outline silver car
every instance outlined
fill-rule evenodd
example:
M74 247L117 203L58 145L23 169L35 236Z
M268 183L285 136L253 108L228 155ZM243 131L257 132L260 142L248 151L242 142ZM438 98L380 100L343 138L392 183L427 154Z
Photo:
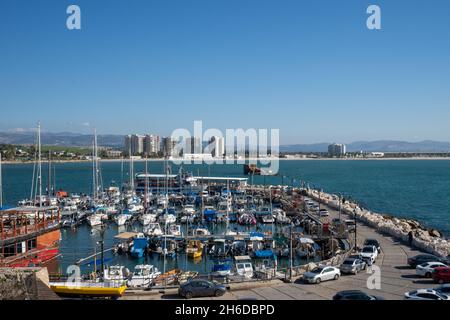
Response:
M343 273L350 274L356 274L362 270L366 270L366 262L361 259L355 258L346 258L340 267L340 271Z
M323 281L334 280L340 279L339 278L341 274L339 269L335 267L327 266L321 266L315 268L311 271L304 274L303 275L303 281L306 283L313 283L317 284Z

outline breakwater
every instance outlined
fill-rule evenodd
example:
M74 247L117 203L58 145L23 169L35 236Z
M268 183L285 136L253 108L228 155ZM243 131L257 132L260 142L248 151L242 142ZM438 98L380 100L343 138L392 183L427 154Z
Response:
M341 204L341 209L343 213L352 216L356 215L357 220L364 223L382 233L387 234L401 241L407 242L409 238L408 234L412 231L413 237L412 245L423 251L443 257L450 255L450 242L442 236L441 232L435 229L428 229L424 227L418 222L414 220L398 218L373 212L369 210L361 208L358 204L347 201ZM308 196L329 206L334 209L339 210L339 198L335 195L328 194L323 192L319 192L315 190L307 189L306 192Z

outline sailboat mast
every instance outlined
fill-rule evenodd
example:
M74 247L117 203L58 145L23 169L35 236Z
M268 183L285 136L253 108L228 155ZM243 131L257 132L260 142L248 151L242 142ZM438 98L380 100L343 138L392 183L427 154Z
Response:
M3 206L3 197L2 180L2 154L0 150L0 208L4 207Z
M39 207L43 206L42 205L42 168L41 149L41 125L39 121L38 123L38 176L39 196Z
M95 153L95 170L96 188L96 196L98 199L99 195L99 175L98 156L98 149L97 132L95 128L94 131L94 135Z
M149 186L148 171L148 161L147 156L146 154L145 163L145 187L144 204L144 208L146 214L148 211L148 190Z
M97 197L96 190L97 192L96 179L96 174L95 155L95 130L94 133L93 145L92 154L92 171L93 177L92 175L93 183L93 198L94 202L96 201Z
M51 152L49 149L48 156L48 173L47 190L47 194L49 198L51 194L51 185L52 187L51 178Z

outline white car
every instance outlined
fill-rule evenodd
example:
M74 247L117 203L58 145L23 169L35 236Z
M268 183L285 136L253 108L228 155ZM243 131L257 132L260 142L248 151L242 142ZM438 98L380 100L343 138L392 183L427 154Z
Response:
M417 275L429 278L431 278L434 268L439 267L446 267L448 266L440 262L426 262L416 266L416 273Z
M329 215L329 214L328 210L324 209L320 209L319 212L318 211L320 217L328 217Z
M335 267L329 266L320 266L315 268L311 271L304 274L303 275L303 281L307 283L313 283L317 284L323 281L334 280L340 279L339 278L341 274L340 269Z
M450 300L448 296L443 295L436 291L432 289L417 289L419 290L415 290L405 293L405 298L409 300Z
M361 251L361 255L364 260L369 261L373 264L376 260L378 256L378 251L376 247L372 245L368 245L370 246L364 246Z

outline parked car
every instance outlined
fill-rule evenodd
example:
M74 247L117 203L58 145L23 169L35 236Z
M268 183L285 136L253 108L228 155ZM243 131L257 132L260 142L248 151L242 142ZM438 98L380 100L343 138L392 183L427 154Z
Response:
M435 268L433 274L432 272L432 277L434 281L434 282L442 284L445 283L449 283L450 281L450 267L437 267L439 268Z
M446 263L445 259L443 259L431 254L420 254L413 257L408 258L407 263L410 267L415 268L417 267L417 265L427 262L439 262Z
M450 296L450 284L445 284L443 285L442 285L436 288L434 288L435 291L439 293L448 297Z
M363 246L363 247L361 251L361 255L365 261L366 260L369 263L375 263L376 260L378 256L378 251L376 247L372 245Z
M329 214L328 210L324 209L320 209L318 213L320 217L328 217L329 215Z
M415 290L405 293L405 298L409 300L450 300L450 298L446 296L441 294L435 290L431 289L417 289L419 290Z
M431 278L435 268L440 267L446 267L448 266L440 262L426 262L424 263L416 266L416 273L417 275L429 278Z
M221 296L225 294L227 290L225 286L212 282L204 280L198 280L194 279L187 282L181 285L178 291L179 295L187 299L194 297L217 296L215 297Z
M384 298L378 296L370 295L362 291L358 290L344 290L346 291L342 291L338 292L334 297L333 295L333 300L384 300Z
M340 269L341 273L352 274L356 274L362 270L366 270L366 262L361 259L357 258L356 259L352 258L348 258L344 260L345 261L341 264Z
M380 245L378 240L374 239L366 239L364 242L364 246L367 246L372 245L376 247L378 251L378 254L382 253L381 252L381 245Z
M307 272L303 275L303 281L307 283L315 283L317 284L323 281L334 280L340 279L339 278L341 274L339 269L335 267L327 266L321 266L315 268L311 271Z

